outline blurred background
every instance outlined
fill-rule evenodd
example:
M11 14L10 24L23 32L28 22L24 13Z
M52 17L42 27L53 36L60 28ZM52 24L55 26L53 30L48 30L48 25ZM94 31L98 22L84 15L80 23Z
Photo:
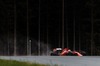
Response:
M88 55L100 55L100 1L98 0L0 0L0 55L49 55L49 52L54 48L60 47L63 48L70 48L71 50L75 50L79 51L84 52Z

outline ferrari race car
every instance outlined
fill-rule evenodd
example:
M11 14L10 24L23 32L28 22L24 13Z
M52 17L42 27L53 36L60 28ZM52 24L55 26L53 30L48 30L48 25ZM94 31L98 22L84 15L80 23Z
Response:
M52 52L49 54L52 56L83 56L80 52L76 51L72 51L68 48L63 48L65 49L59 48L54 48Z

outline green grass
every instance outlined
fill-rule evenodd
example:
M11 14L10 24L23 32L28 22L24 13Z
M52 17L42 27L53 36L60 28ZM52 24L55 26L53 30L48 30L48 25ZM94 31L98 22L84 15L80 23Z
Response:
M21 62L13 60L1 60L0 58L0 66L49 66L51 65L47 65L35 63L22 62Z

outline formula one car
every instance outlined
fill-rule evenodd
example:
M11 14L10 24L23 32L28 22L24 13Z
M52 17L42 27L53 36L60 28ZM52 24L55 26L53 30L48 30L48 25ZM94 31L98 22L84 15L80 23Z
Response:
M52 56L83 56L80 52L76 51L72 51L68 48L63 48L65 49L59 48L54 48L52 52L49 54Z

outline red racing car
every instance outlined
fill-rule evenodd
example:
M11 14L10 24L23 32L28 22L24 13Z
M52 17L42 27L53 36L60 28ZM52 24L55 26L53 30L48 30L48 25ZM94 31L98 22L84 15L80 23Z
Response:
M68 48L63 48L65 49L59 48L54 48L52 52L49 54L52 56L83 56L80 52L76 51L72 51Z

